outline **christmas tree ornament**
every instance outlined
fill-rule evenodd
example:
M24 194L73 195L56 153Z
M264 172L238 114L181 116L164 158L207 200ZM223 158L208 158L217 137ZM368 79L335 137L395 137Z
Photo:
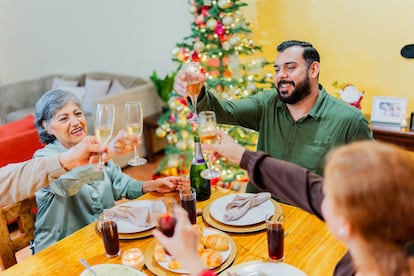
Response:
M187 145L185 141L181 141L181 140L177 142L176 145L175 145L177 149L182 150L182 151L187 149Z
M234 21L233 17L229 15L225 16L222 20L222 22L224 26L228 26L232 24Z
M196 6L192 5L191 5L189 9L190 13L195 14L199 11L198 10Z
M238 35L233 35L235 36L231 37L229 41L232 46L236 46L240 44L240 41L241 43L240 37L236 36Z
M213 18L211 18L207 21L206 26L207 28L211 29L215 29L217 25L217 20Z
M157 128L156 128L155 132L156 136L160 138L164 138L166 136L167 132L161 128L159 127Z
M194 49L199 52L203 51L205 47L205 44L203 42L199 41L198 41L194 43Z
M232 6L232 1L230 0L218 0L218 4L217 2L218 7L222 9L226 9Z
M180 51L180 48L176 47L174 48L173 48L171 52L173 56L177 57L180 53L181 49Z

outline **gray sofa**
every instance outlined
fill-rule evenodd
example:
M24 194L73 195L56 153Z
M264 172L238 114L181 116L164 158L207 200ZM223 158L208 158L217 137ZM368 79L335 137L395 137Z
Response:
M51 89L57 79L66 80L76 80L79 88L85 87L85 83L87 79L96 81L109 80L111 85L116 82L126 89L112 94L106 94L83 103L88 122L88 129L90 134L93 134L94 126L96 105L99 103L110 103L115 105L116 118L115 121L114 136L120 130L125 128L124 104L128 101L140 101L142 104L144 116L148 116L160 112L163 104L157 93L156 89L150 80L142 78L129 76L98 72L92 72L79 75L69 75L55 74L31 80L7 84L0 87L0 124L8 123L22 118L29 114L33 113L35 104L40 97L46 92ZM133 157L133 153L115 158L114 161L122 167L126 166L129 159ZM166 144L160 138L154 137L153 138L160 141L154 141L155 151L160 149ZM138 148L140 156L146 156L143 140L142 146ZM88 91L87 88L83 97L84 100Z

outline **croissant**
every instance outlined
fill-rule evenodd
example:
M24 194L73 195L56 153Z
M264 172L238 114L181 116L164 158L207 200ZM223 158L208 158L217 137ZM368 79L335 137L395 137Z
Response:
M203 245L204 243L205 248L210 249L214 249L220 251L227 251L229 248L229 240L225 237L223 235L217 234L211 234L213 235L204 236L202 239Z
M164 250L163 246L158 243L156 243L154 251L154 259L158 262L163 262L167 261L166 256L165 250Z
M221 265L222 261L222 256L219 252L212 249L205 249L200 251L199 250L199 254L201 259L205 266L209 268L213 268L218 266Z

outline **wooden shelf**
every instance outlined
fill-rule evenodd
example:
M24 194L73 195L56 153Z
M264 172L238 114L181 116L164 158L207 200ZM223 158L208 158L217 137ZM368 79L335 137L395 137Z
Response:
M412 131L408 128L402 128L398 125L393 124L371 123L370 126L373 132L373 135L376 140L382 141L390 143L395 144L408 150L414 152L414 131Z

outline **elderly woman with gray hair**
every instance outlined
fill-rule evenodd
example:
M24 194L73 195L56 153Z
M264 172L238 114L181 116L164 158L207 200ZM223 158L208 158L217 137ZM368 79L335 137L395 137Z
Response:
M137 181L121 171L120 167L110 160L106 164L108 169L104 172L96 172L91 165L81 167L71 170L36 193L36 198L38 206L38 213L36 218L34 248L36 253L97 219L104 209L113 207L116 200L123 198L134 199L149 191L168 192L189 188L189 181L182 177L168 177L145 181ZM87 123L79 100L73 93L58 89L49 91L38 100L35 107L35 124L42 142L46 144L45 148L39 150L34 154L35 158L53 155L59 153L65 152L78 143L87 136ZM109 152L114 151L118 153L129 144L134 141L132 136L127 135L125 131L121 131L110 143L108 148Z

